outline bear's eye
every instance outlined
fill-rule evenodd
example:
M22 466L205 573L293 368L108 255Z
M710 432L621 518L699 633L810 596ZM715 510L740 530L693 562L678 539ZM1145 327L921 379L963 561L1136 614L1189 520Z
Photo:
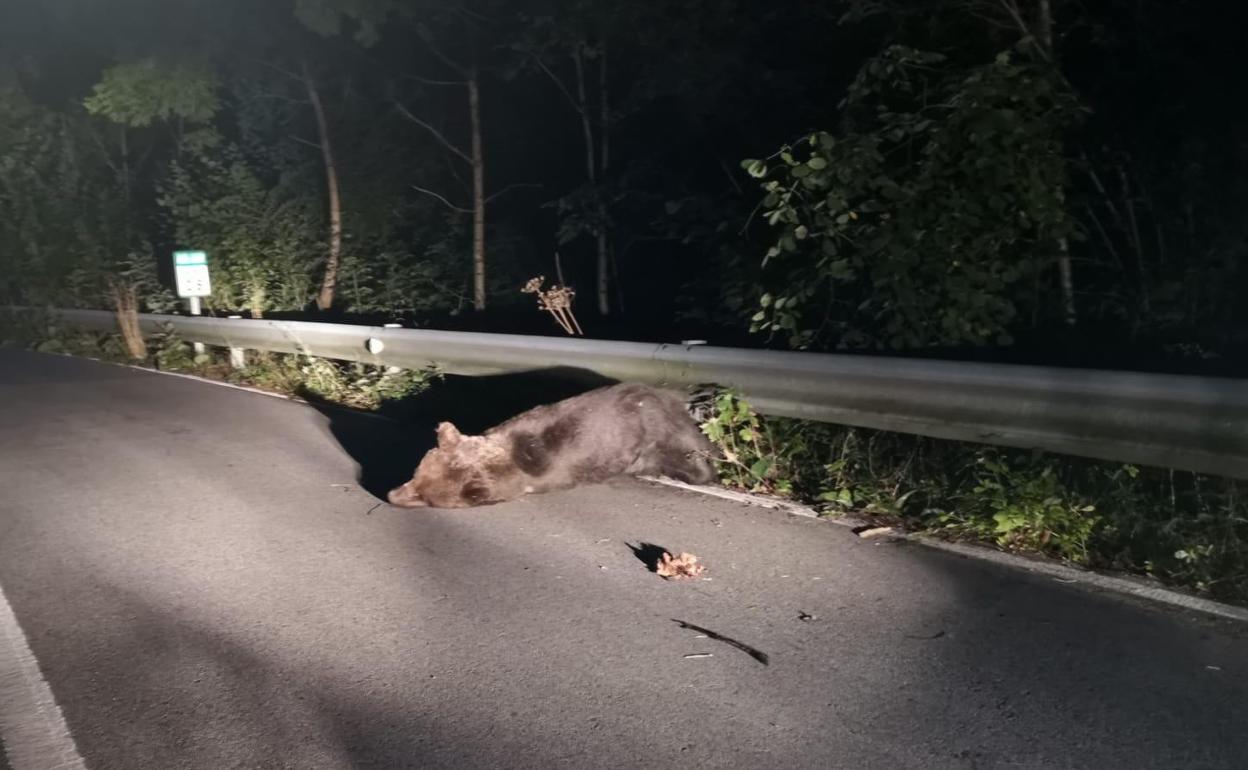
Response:
M461 495L464 500L472 504L477 504L483 502L488 499L489 491L485 485L476 481L471 481L463 486L461 490Z

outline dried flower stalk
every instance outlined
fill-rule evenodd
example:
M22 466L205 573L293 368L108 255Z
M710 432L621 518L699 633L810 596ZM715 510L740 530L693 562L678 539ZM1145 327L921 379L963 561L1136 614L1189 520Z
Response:
M537 295L539 309L549 312L568 335L579 335L583 336L583 332L575 316L572 307L575 296L575 290L569 287L554 284L550 289L542 290L545 276L539 276L531 279L522 287L521 292Z

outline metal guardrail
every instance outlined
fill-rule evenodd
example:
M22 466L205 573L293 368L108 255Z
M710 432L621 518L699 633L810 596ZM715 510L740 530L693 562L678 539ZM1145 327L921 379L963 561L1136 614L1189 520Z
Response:
M1248 479L1248 380L825 354L389 328L322 323L141 314L140 325L145 333L156 333L167 323L185 340L216 346L265 350L420 369L434 363L447 373L475 375L563 367L590 370L615 379L674 385L713 383L738 388L760 413L949 439L1042 450L1099 459L1142 464ZM51 310L69 325L96 330L115 330L114 315L105 311Z

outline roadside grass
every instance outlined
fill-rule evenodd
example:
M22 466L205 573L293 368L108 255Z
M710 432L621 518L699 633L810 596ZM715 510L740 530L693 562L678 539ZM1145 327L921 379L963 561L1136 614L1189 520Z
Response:
M433 369L415 371L375 365L337 361L308 355L248 351L245 368L235 369L229 365L227 351L209 347L203 355L196 357L192 345L168 329L149 340L147 360L134 360L129 356L119 334L68 329L42 319L33 320L0 315L0 344L45 352L66 354L201 376L256 388L285 395L309 394L329 402L366 410L376 410L388 401L399 400L422 391L440 375Z
M1045 555L1090 568L1115 570L1153 577L1163 583L1222 601L1248 603L1248 487L1241 481L1192 473L788 419L762 417L734 392L720 391L702 429L723 452L721 479L727 486L788 497L811 504L828 515L851 513L948 539L986 543L1005 550Z

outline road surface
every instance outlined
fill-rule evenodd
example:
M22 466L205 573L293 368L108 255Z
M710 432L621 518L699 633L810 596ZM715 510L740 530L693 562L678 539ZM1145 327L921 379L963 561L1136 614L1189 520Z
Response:
M1243 768L1248 761L1248 639L1244 626L1174 612L917 546L861 540L842 527L632 480L464 511L408 511L381 505L373 493L422 452L428 428L406 434L382 420L102 363L0 350L0 583L85 767L126 769L535 767L618 768ZM648 571L636 552L649 544L697 553L708 566L705 580L669 584Z

